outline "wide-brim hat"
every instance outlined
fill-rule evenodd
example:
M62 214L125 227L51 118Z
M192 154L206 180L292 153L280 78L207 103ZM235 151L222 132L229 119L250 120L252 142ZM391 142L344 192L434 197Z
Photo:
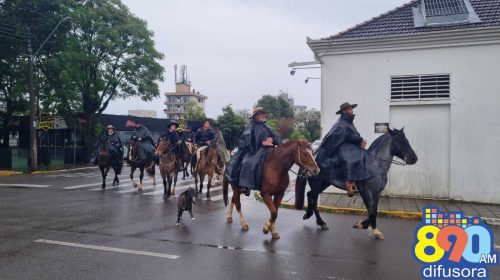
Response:
M359 105L357 104L351 104L348 102L346 102L340 105L340 109L335 113L337 114L341 114L343 110L349 107L352 107L353 109L357 107Z
M253 112L250 118L250 119L254 117L256 114L261 113L266 113L267 115L267 111L262 107L257 107L253 109Z
M115 130L114 126L112 125L107 125L106 130L112 129Z
M170 121L170 122L167 127L170 128L171 125L175 125L176 129L177 127L178 129L179 125L176 121Z

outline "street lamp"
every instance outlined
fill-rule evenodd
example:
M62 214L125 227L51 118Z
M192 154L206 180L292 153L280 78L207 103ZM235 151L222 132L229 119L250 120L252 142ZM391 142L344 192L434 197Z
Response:
M292 70L290 72L291 75L293 76L296 72L297 69L317 69L322 67L318 66L316 67L296 67L292 68Z
M37 169L37 154L36 131L37 124L36 121L36 97L33 88L33 56L36 56L50 38L55 32L62 23L67 20L71 20L71 17L66 17L58 22L58 23L53 29L33 55L32 51L31 38L28 41L28 81L29 101L30 117L29 115L30 139L30 171L33 171ZM29 27L28 32L30 33Z
M322 79L318 77L307 77L305 81L306 85L308 83L310 79Z

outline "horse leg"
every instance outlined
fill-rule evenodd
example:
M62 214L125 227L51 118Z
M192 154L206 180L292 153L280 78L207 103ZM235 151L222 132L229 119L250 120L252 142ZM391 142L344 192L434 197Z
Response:
M140 169L139 184L138 190L141 191L143 190L143 185L144 171L144 167L141 167Z
M357 222L353 225L353 228L360 229L366 229L369 227L370 223L369 217L373 210L373 200L371 196L365 188L360 185L358 189L359 193L361 196L366 208L367 208L368 214L368 218Z
M240 192L239 188L232 185L233 192L233 196L234 204L236 207L237 212L238 210L240 222L243 231L248 231L249 229L249 227L242 213L241 209Z
M230 204L229 205L226 214L227 223L230 224L234 221L233 220L232 216L233 210L235 203L234 204L235 198L235 194L233 193Z
M265 234L269 233L272 229L275 219L276 221L277 214L277 210L270 194L262 194L262 197L264 201L270 212L270 218L265 224L263 228L263 233ZM273 234L273 239L278 239L279 235L275 238Z
M203 182L205 178L205 175L200 173L199 176L200 179L199 192L201 195L203 187Z
M303 217L304 220L309 219L314 213L314 209L316 208L316 204L318 199L318 194L313 191L313 189L310 189L312 190L308 192L307 195L308 204L306 212Z
M163 199L166 199L167 197L167 183L166 176L162 175L163 184L164 188L164 192Z
M284 196L284 192L274 196L274 201L273 199L274 206L276 210L276 216L275 216L273 221L271 221L272 223L271 230L272 238L275 239L279 239L280 237L280 236L276 228L276 220L278 215L279 207Z
M171 195L171 191L172 185L173 180L172 175L169 175L167 178L168 183L167 196L168 197L172 196Z
M383 234L382 233L377 227L376 223L378 207L379 197L380 199L380 192L372 194L373 201L373 205L374 209L373 211L374 212L369 215L370 229L370 234L377 240L383 240L385 239Z
M174 174L173 181L174 179L173 188L171 194L174 195L175 195L175 189L177 181L177 174L178 173Z
M138 186L136 182L134 181L133 176L136 168L137 167L133 166L131 168L130 174L130 178L134 188L136 188Z
M115 174L113 181L112 186L114 186L118 185L118 180L117 171L114 169L113 168L114 172L114 176Z
M207 189L206 196L207 200L211 200L210 191L212 183L212 181L214 173L212 173L212 174L208 176Z

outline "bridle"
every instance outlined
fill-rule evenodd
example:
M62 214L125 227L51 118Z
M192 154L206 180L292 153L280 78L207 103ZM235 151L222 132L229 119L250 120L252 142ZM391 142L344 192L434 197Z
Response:
M378 156L371 153L367 151L366 152L367 154L379 160L386 162L395 164L400 166L404 166L408 165L405 159L404 162L401 162L393 159L389 160L378 157ZM406 158L406 154L405 152L401 152L401 155L397 157L399 157L404 159ZM399 149L399 144L396 140L395 142L398 146ZM393 140L397 138L399 136L394 136L394 138Z
M306 173L307 171L304 165L301 160L300 150L300 146L298 144L297 147L297 155L298 159L296 164L300 167L304 169L302 172L296 172L291 169L289 170L293 173L297 175L297 177L303 178L307 178L309 176Z

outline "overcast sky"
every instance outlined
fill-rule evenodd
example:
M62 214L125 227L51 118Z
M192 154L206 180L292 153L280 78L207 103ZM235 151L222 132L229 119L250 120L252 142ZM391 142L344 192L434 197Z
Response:
M154 39L159 50L165 54L165 59L161 62L166 70L164 74L165 81L159 87L163 95L152 102L143 102L138 99L131 99L124 101L116 101L109 105L105 113L118 114L127 114L128 109L143 109L156 110L159 117L164 117L164 92L175 89L173 69L174 64L187 65L189 77L193 88L208 96L206 107L207 116L214 117L219 115L223 106L230 104L236 109L250 109L263 94L278 94L280 88L295 97L295 105L303 105L319 109L320 105L320 80L312 80L307 84L303 83L306 77L319 77L321 73L317 69L297 71L294 77L289 74L288 62L296 61L309 61L313 59L313 54L306 44L306 36L315 39L330 36L410 1L408 0L253 0L249 1L239 0L122 0L135 15L147 21L149 29L154 32Z

